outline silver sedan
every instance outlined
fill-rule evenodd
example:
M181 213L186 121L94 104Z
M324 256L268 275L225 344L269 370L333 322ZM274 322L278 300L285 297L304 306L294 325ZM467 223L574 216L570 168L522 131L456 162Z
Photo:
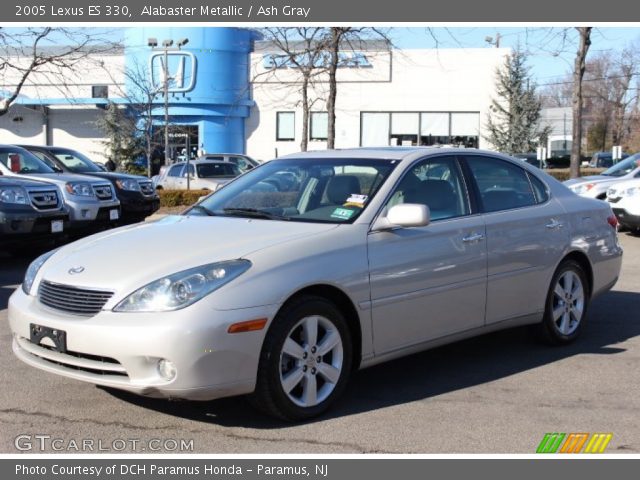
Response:
M589 302L616 284L623 254L617 238L616 219L607 203L578 196L539 169L490 151L396 147L383 149L360 149L299 154L268 162L235 179L182 215L98 234L39 257L29 267L22 286L10 298L9 315L15 355L30 365L56 374L149 396L205 400L248 393L259 408L282 419L297 420L321 414L343 393L354 370L475 335L519 325L533 324L540 337L549 343L566 344L576 339L584 328Z

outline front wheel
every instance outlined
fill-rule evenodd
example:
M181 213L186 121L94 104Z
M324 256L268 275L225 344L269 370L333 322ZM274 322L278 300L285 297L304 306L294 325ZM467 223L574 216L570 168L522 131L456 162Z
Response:
M266 337L261 354L256 388L252 403L267 413L285 420L292 421L307 419L321 414L342 394L348 381L353 362L353 351L350 332L343 315L335 305L324 298L312 296L304 296L287 305L276 317Z
M538 327L542 339L549 343L558 345L570 343L578 337L584 325L589 301L589 291L587 277L581 265L573 260L567 260L560 265L554 275L549 289L543 322Z

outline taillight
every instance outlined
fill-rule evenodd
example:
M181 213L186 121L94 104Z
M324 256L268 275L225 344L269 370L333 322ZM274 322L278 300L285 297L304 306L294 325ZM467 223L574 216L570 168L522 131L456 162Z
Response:
M617 229L618 225L618 220L616 216L612 214L613 215L611 215L607 217L607 222L612 228Z

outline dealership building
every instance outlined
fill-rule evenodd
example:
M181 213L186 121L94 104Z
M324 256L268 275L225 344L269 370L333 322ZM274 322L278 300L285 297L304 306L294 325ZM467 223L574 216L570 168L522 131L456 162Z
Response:
M210 27L192 28L145 27L127 29L123 48L88 56L61 76L42 73L32 75L8 113L0 118L0 143L46 144L72 147L104 161L106 148L103 133L96 123L110 102L126 108L129 103L141 103L141 85L154 92L151 109L158 141L162 143L165 112L170 122L170 156L175 159L189 153L245 153L261 160L299 151L303 133L303 118L300 71L282 57L276 48L251 29ZM492 98L495 94L495 73L511 49L492 48L466 49L396 49L381 41L368 41L343 49L337 74L336 147L399 145L451 145L482 148L489 147L483 136ZM317 73L309 89L310 113L307 127L310 150L326 149L328 125L326 106L328 84L326 74ZM12 78L1 78L0 93L13 90ZM166 40L174 41L169 48L162 47Z

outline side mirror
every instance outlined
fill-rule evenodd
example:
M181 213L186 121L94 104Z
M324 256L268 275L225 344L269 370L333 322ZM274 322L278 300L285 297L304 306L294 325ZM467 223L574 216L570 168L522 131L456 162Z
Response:
M388 212L386 217L378 218L373 228L374 231L387 230L400 227L400 228L419 227L428 225L430 222L430 212L428 207L423 204L407 204L394 205Z

